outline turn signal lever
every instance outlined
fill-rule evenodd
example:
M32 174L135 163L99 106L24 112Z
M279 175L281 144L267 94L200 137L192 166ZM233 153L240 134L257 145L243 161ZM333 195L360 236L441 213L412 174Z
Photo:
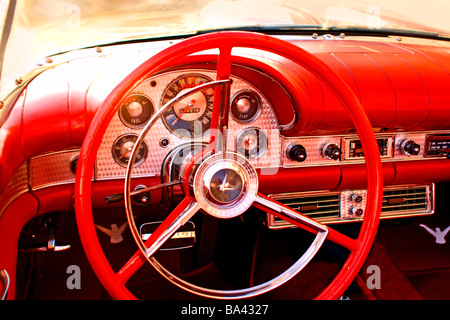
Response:
M172 181L155 186L147 187L140 185L135 188L134 191L131 191L130 194L137 203L146 204L150 201L150 192L156 190L167 187L178 185L182 183L180 179L175 181ZM105 202L109 204L119 202L124 200L124 193L118 193L105 198Z

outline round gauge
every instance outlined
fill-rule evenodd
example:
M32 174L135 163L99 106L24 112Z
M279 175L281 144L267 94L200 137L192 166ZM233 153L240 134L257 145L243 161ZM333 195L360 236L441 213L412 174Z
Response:
M236 151L241 154L245 156L248 160L254 160L262 156L266 152L268 144L268 140L266 135L261 129L257 128L247 128L242 131L238 136L236 140Z
M257 93L250 91L244 91L239 93L232 99L231 106L231 114L234 119L238 122L243 123L248 123L253 121L257 119L261 111L261 106L260 99Z
M152 103L149 98L141 94L133 94L128 97L121 106L119 110L119 116L122 122L127 126L131 128L141 128L149 121L152 116L154 112L154 107Z
M210 127L214 97L214 88L209 88L190 95L174 104L170 109L163 114L163 121L168 129L176 135L184 138L201 137ZM163 96L162 103L164 105L179 94L182 94L188 90L201 84L212 81L212 79L202 75L184 75L171 83L166 90Z
M124 134L116 139L113 144L112 149L112 154L115 161L121 166L126 167L128 164L134 145L137 140L138 136L134 134ZM134 167L135 167L143 163L147 155L147 146L145 140L140 146L135 160Z

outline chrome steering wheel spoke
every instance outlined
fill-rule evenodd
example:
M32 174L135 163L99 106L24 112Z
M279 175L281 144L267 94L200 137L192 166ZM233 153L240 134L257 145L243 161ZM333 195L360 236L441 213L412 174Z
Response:
M313 232L324 233L328 233L328 228L324 225L304 215L303 215L287 206L284 205L275 200L268 197L258 192L255 202L254 206L262 209L269 210L273 214L280 218L288 221L301 228L306 229Z
M165 242L171 238L176 231L192 218L195 214L200 208L199 203L191 201L185 198L172 212L163 222L151 235L144 243L140 241L138 244L144 244L141 248L143 252L149 257L153 256L153 255ZM133 231L138 230L135 228L133 228Z

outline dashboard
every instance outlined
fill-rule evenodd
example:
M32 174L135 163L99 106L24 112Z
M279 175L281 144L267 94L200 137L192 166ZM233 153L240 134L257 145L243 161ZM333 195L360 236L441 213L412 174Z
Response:
M363 214L348 214L348 211L364 212L364 199L355 205L343 205L348 193L352 195L353 186L364 196L363 182L365 173L361 168L364 158L358 136L349 123L349 117L330 91L304 69L256 52L233 57L230 91L230 110L226 135L228 151L240 153L260 172L260 183L265 192L278 199L308 198L311 193L338 193L338 214L327 215L321 220L327 222L344 222L362 218ZM373 123L385 172L386 188L414 188L418 185L425 188L425 204L421 210L400 209L401 215L416 214L429 214L433 212L433 183L447 180L446 168L450 151L450 132L448 128L445 88L446 75L438 65L445 65L445 57L432 43L409 40L399 44L383 44L362 38L342 41L320 41L320 47L313 41L300 41L296 38L290 41L313 53L332 67L358 93ZM11 174L0 197L0 212L4 211L14 199L30 190L34 192L52 187L73 184L80 148L87 125L103 99L122 77L144 60L146 49L134 44L129 52L120 50L118 54L102 52L96 57L65 62L63 57L29 84L16 103L21 108L15 108L4 128L12 123L10 132L14 132L15 120L21 117L25 128L40 128L23 131L24 137L6 136L5 153L16 154L12 165L5 166L5 180ZM210 56L199 55L186 62L186 66L162 71L141 81L124 97L101 142L93 175L94 181L118 181L124 177L131 150L138 136L153 115L172 98L193 87L216 79L216 72L211 70ZM173 180L169 169L177 153L193 146L199 147L208 142L214 95L212 88L190 96L174 105L152 126L139 150L133 171L133 178L152 177L160 182ZM358 65L364 65L371 70L377 84L376 91ZM46 109L32 108L46 94L55 98L46 100ZM64 117L72 121L54 126L53 118ZM87 70L80 79L88 75L88 81L77 80L81 70ZM405 88L415 88L416 100L412 100L410 91ZM110 64L121 65L125 60L124 67L112 70ZM279 227L271 223L272 217L267 217L269 227ZM61 83L56 87L47 87L46 83ZM429 61L429 68L423 68L423 61ZM403 72L397 74L395 64ZM21 153L28 159L21 162Z
M350 132L345 134L307 134L300 136L290 136L282 134L274 107L264 93L264 89L254 85L249 81L232 75L230 111L226 138L228 150L242 155L265 176L283 169L296 169L352 166L365 163L358 135ZM162 73L144 80L136 86L130 94L123 98L118 111L113 118L106 132L99 149L93 179L97 181L124 179L131 151L137 138L153 115L170 100L188 89L215 79L215 73L204 69L184 69ZM179 153L184 150L205 145L209 140L209 125L211 121L214 90L209 88L186 98L175 104L152 126L138 152L134 163L133 178L154 177L166 182L174 180L171 167ZM345 189L338 191L325 190L273 193L271 197L324 223L348 222L363 219L366 202L366 191L362 189ZM382 163L400 163L448 159L450 152L450 132L443 130L421 131L377 132L376 137L380 149ZM20 170L16 181L20 181L16 196L27 190L26 184L29 179L30 188L35 191L52 186L74 183L79 150L75 149L33 157L29 163L29 169ZM434 183L413 184L386 187L386 207L382 214L382 218L429 214L434 212ZM276 229L293 227L288 222L276 220L274 216L267 214L265 223L269 228Z

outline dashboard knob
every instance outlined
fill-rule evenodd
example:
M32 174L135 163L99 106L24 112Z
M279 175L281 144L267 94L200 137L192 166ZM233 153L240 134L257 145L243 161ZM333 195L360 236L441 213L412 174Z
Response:
M401 147L404 154L409 155L418 155L420 151L420 145L416 143L412 140L404 140L402 143Z
M288 158L294 161L301 162L305 161L307 157L307 153L305 148L301 145L296 144L291 146L290 146L287 151L287 154Z
M361 208L357 207L354 207L351 209L351 213L356 216L362 216L364 212L365 211Z
M364 200L363 196L362 196L359 194L352 194L351 197L350 197L352 201L356 203L360 203Z
M335 144L333 144L329 143L331 144L326 144L323 149L323 156L326 158L334 160L339 160L341 157L341 149Z
M80 157L76 156L72 158L69 163L69 167L70 171L74 174L76 174L77 166L79 158Z

